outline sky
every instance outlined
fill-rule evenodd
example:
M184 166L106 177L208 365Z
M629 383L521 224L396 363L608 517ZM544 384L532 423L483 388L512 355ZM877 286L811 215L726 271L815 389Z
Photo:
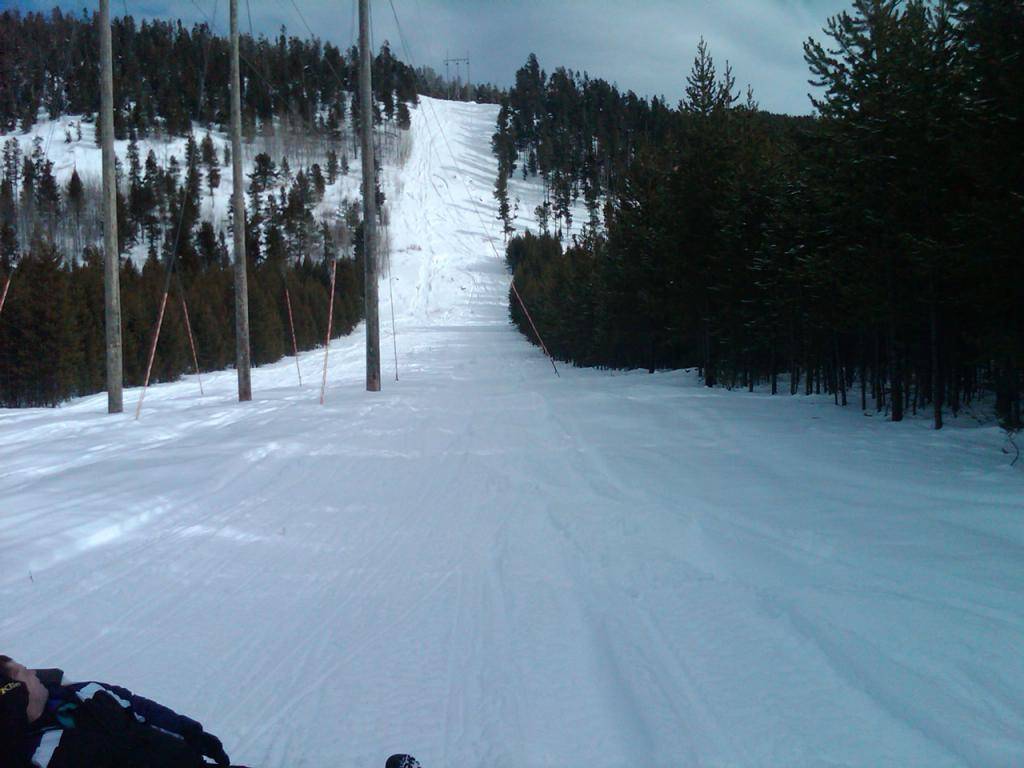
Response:
M850 7L850 0L569 0L557 2L534 0L391 0L370 0L374 41L389 40L396 55L416 66L427 65L444 75L446 57L468 57L472 81L507 86L532 51L548 73L560 65L599 77L646 97L662 95L674 106L681 99L699 38L704 37L720 70L728 59L740 88L750 85L762 109L793 114L810 114L808 74L801 45L809 36L820 40L827 18ZM270 35L284 25L292 35L308 36L311 29L320 38L345 47L354 42L355 0L248 0L240 0L240 25ZM228 0L111 0L112 13L146 17L179 18L187 23L211 19L214 32L227 33ZM55 5L52 0L1 0L23 9L46 10ZM58 4L72 10L95 6L90 0L61 0ZM465 64L451 65L450 74L465 77Z

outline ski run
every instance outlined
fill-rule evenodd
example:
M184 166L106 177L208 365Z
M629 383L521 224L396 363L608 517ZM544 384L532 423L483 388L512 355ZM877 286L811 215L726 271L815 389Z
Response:
M428 768L587 766L1008 766L1024 764L1024 477L1011 463L1000 430L962 417L935 433L924 420L893 424L819 397L706 390L693 372L616 372L553 367L508 321L508 276L491 192L497 167L489 148L497 107L425 99L413 113L411 153L402 167L386 166L391 265L381 282L383 392L364 392L364 328L331 343L325 406L318 405L323 349L301 354L302 388L291 357L253 371L254 402L238 405L234 370L205 375L202 398L193 377L149 388L140 421L132 419L139 390L126 390L124 416L107 416L104 393L51 409L0 410L0 651L33 666L64 666L69 677L117 682L204 721L239 763L264 768L378 767L391 752L411 752ZM522 228L539 199L539 185L515 180Z

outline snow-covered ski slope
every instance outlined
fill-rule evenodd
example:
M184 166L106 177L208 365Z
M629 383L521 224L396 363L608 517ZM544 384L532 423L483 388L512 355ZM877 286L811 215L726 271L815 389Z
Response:
M826 399L706 390L688 373L614 373L561 367L562 376L507 323L506 272L488 241L500 248L491 194L495 165L488 149L496 108L427 100L414 114L414 149L405 169L390 175L392 265L400 380L394 382L388 283L381 283L385 389L376 395L364 392L362 331L332 344L326 406L317 405L322 351L302 355L302 389L291 358L254 371L254 403L237 405L233 371L207 376L205 398L192 378L150 389L141 421L131 419L138 391L127 392L125 416L107 417L103 395L51 410L0 411L0 650L33 665L63 665L72 677L116 681L195 716L221 736L235 761L267 768L379 766L392 751L412 751L427 767L640 766L1007 766L1024 765L1024 478L1009 465L998 430L956 423L936 434L923 422L894 425Z

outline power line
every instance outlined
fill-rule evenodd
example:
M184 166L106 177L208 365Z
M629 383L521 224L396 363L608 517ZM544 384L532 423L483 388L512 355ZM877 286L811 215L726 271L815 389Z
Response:
M192 348L197 377L200 375L191 332L191 325L188 319L187 308L184 299L184 290L180 277L175 270L182 227L190 188L195 181L191 168L186 178L180 204L179 215L171 251L167 258L164 283L160 307L156 326L151 344L143 386L137 405L135 419L139 418L150 378L153 361L161 330L164 311L172 277L175 276L182 298L186 324ZM197 116L201 116L210 56L209 55L213 35L207 33L203 56L203 62L197 106ZM214 17L219 0L214 0L213 11ZM199 383L201 395L202 393L201 377ZM209 32L212 33L212 28L208 25ZM190 126L190 135L194 136Z
M355 46L356 23L357 7L357 0L352 0L350 20L350 26L349 49Z
M246 0L246 7L249 27L250 29L250 38L255 39L252 20L250 0Z
M376 162L366 163L366 156L377 154L371 150L376 136L371 122L361 128L364 135L363 158L363 178L364 194L364 231L369 233L367 244L364 248L364 259L368 265L364 268L367 340L367 391L378 391L380 386L379 319L377 315L377 263L379 259L379 241L373 231L376 224L372 201L376 193ZM372 16L366 8L366 51L360 53L360 105L372 104L373 98L372 87L368 93L363 93L364 83L369 82L369 73L372 69L372 57L373 37ZM389 291L392 301L393 342L397 381L397 336L394 321L393 293L391 287L389 270ZM316 36L298 6L295 0L289 1L311 37ZM324 59L343 90L345 83L329 61ZM360 12L361 39L363 16ZM352 119L355 124L356 117L353 113ZM326 380L326 356L324 374Z
M296 3L295 0L290 0L291 4L295 10L310 36L316 39L317 35L313 31ZM334 68L329 59L325 55L324 61L344 91L345 82L340 76Z
M426 101L429 108L451 158L456 167L457 174L465 189L468 197L472 200L472 192L465 180L465 175L457 158L451 147L441 122L438 118L431 102ZM548 357L557 376L560 376L554 360L535 326L525 305L514 283L514 274L510 282L510 288L519 301L531 324L543 350ZM388 0L390 5L403 49L411 65L415 68L415 64L395 8L393 0ZM487 232L487 225L476 205L469 206L476 214L484 231ZM487 242L494 254L496 259L501 260L501 256L497 251L492 240L488 237ZM455 205L454 201L448 189L449 200Z
M270 82L261 72L259 68L239 51L239 59L244 62L254 75L264 83L267 87L273 91L278 91L280 96L281 87ZM211 18L198 4L195 0L190 0L192 3L206 19L211 29L216 31L216 24Z

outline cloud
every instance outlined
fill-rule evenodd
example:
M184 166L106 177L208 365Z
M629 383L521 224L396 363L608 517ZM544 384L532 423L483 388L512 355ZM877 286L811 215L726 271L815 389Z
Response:
M803 114L810 112L808 76L801 46L808 36L819 38L827 18L849 7L849 0L638 0L565 0L555 3L536 0L392 0L372 0L374 41L389 40L397 55L443 73L445 56L469 56L472 79L508 86L529 53L535 52L546 71L563 66L617 83L620 88L646 96L663 95L674 105L681 97L699 37L704 36L720 70L729 59L739 86L751 85L762 107L773 111ZM240 0L240 27L260 33L274 36L283 24L294 35L305 36L312 30L319 37L346 48L356 41L355 0L288 0L278 3ZM113 1L111 11L150 17L181 18L186 24L210 19L216 32L227 33L227 0ZM53 5L36 0L14 0L18 6L44 10ZM78 12L82 3L61 1L60 6Z

